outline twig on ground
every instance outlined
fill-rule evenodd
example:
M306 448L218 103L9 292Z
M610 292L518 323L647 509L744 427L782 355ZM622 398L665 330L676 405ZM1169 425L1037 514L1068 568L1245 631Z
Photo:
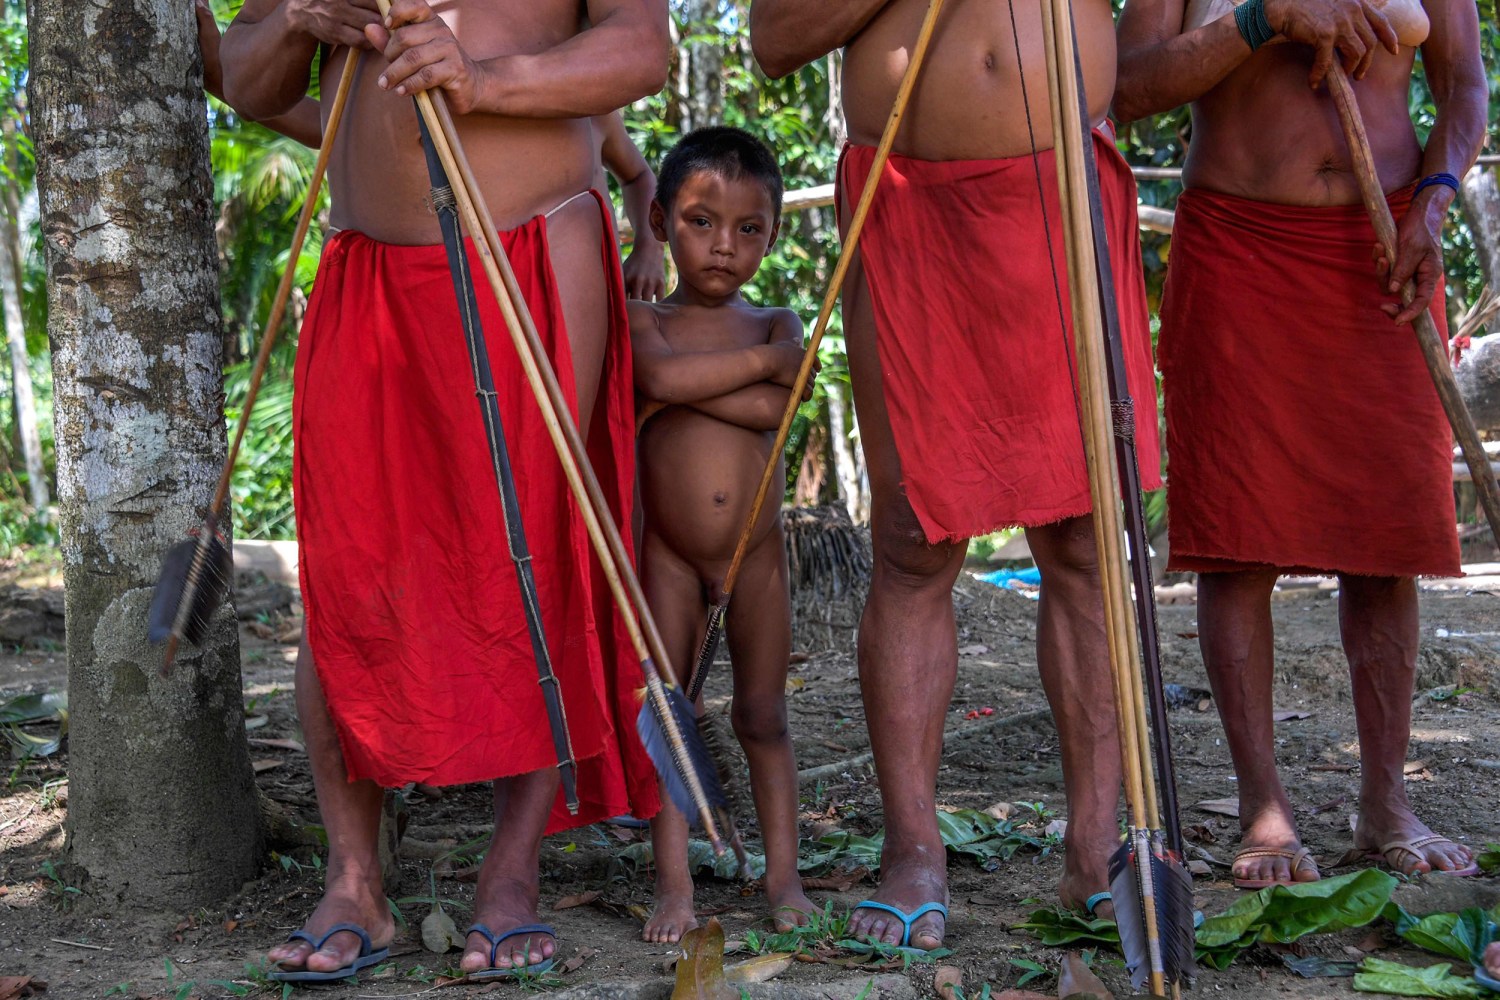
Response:
M113 951L114 949L110 947L97 945L57 938L51 938L51 942L84 949L100 951Z
M1050 710L1044 708L1009 716L997 717L952 731L945 734L945 747L949 744L995 729L1023 725L1052 718ZM872 762L874 757L873 751L867 751L842 760L801 770L798 774L799 785L839 775L850 769Z

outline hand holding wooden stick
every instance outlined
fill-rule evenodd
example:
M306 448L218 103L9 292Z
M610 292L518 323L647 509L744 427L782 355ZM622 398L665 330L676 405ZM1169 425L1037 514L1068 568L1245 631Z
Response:
M1500 492L1473 420L1461 396L1448 356L1448 345L1437 329L1428 310L1423 310L1415 319L1413 326L1425 362L1451 427L1470 471L1477 494L1495 541L1500 545ZM1336 64L1327 79L1349 148L1361 195L1387 259L1396 261L1397 227L1383 190L1352 84L1342 67ZM1402 303L1409 304L1414 297L1414 283L1408 282L1401 290Z

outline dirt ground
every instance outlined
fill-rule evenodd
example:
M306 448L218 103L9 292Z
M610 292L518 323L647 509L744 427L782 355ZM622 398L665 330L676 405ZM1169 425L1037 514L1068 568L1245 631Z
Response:
M231 996L216 980L252 985L252 995L280 995L257 983L263 953L297 926L318 896L320 849L279 847L262 876L220 907L190 913L104 918L42 871L49 859L61 859L66 811L65 758L7 766L0 794L0 976L29 975L48 982L46 997ZM1422 593L1423 643L1415 703L1408 787L1418 810L1435 829L1473 846L1500 838L1500 579L1480 579ZM1045 706L1034 667L1035 601L965 576L956 590L962 657L938 797L941 807L986 809L1000 803L1042 803L1049 812L1035 823L1065 817L1056 733L1045 719L964 736L964 730ZM1335 593L1313 580L1278 591L1274 606L1278 663L1276 707L1294 716L1278 726L1278 756L1308 845L1328 867L1350 847L1348 820L1357 796L1358 752L1344 662L1338 647ZM620 983L610 996L665 995L667 947L640 943L640 916L650 904L650 880L618 856L639 833L597 825L549 840L543 850L543 918L560 928L563 987ZM439 792L411 789L397 900L408 927L398 931L393 960L360 983L322 989L327 998L416 996L436 989L459 957L423 951L416 928L428 908L428 873L438 864L437 892L462 927L474 889L463 862L440 857L486 832L488 792L476 786ZM1027 850L988 871L967 857L950 860L953 912L947 938L970 999L987 983L998 994L1025 973L1013 960L1035 961L1056 972L1062 954L1008 928L1050 897L1062 866L1058 851ZM857 601L827 602L799 622L790 707L799 763L805 770L858 757L868 747L852 650ZM257 741L298 739L290 687L298 621L292 592L263 587L241 595L245 690L250 738ZM1171 715L1184 824L1204 851L1224 863L1236 847L1236 820L1201 810L1198 803L1235 797L1234 778L1216 714L1206 698L1192 697ZM863 835L880 829L879 801L870 765L856 763L802 785L804 836L839 827ZM1223 973L1202 972L1196 990L1252 998L1350 995L1349 979L1298 979L1271 953L1257 950ZM306 824L317 820L306 756L296 750L255 741L251 747L265 795ZM56 639L43 635L7 648L0 662L0 698L65 686L65 665ZM1189 587L1178 587L1177 601L1161 606L1166 680L1190 689L1206 689ZM1418 913L1500 901L1500 878L1427 879L1398 888L1396 900ZM758 889L704 876L700 881L700 911L717 915L731 940L767 926ZM855 996L871 978L871 970L799 963L756 995ZM932 968L918 967L879 980L870 995L932 996ZM1212 915L1237 898L1221 864L1196 884L1197 906ZM1306 951L1339 957L1368 936L1360 931L1308 940ZM874 888L868 880L842 891L814 890L813 899L847 909ZM1122 966L1102 956L1096 967L1118 996L1129 994ZM1392 945L1388 934L1381 956L1427 965L1433 957ZM726 670L709 684L710 705L728 700ZM593 890L594 903L554 911L556 902ZM1027 987L1056 996L1056 981L1043 978ZM486 990L461 984L441 992L462 997ZM1105 703L1109 692L1078 692ZM990 707L995 715L965 718Z

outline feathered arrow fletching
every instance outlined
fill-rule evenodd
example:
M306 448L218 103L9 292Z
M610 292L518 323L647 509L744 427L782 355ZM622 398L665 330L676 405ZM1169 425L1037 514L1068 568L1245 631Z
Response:
M1145 896L1150 893L1159 930L1160 964L1166 983L1191 982L1195 978L1193 908L1191 877L1181 864L1162 850L1160 838L1149 837L1145 832L1132 830L1131 835L1112 856L1109 865L1110 888L1123 952L1134 989L1141 990L1151 975L1153 960L1143 917Z
M660 777L670 799L693 827L699 824L699 813L693 797L681 775L689 770L696 773L710 808L716 810L727 809L728 802L717 776L717 771L699 731L693 707L680 688L670 687L665 689L667 701L682 737L682 751L687 758L679 761L676 750L667 736L665 724L658 716L654 700L646 696L637 719L638 734Z

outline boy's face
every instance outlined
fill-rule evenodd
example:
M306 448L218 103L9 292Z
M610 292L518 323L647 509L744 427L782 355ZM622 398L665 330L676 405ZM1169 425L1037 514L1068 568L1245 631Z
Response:
M677 191L670 214L654 201L651 207L651 226L658 240L668 243L681 281L709 296L731 295L752 278L779 231L779 219L774 212L771 194L754 178L729 179L715 172L699 171L688 176Z

